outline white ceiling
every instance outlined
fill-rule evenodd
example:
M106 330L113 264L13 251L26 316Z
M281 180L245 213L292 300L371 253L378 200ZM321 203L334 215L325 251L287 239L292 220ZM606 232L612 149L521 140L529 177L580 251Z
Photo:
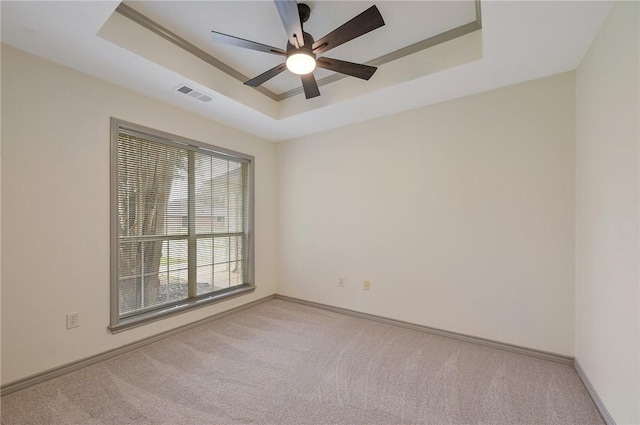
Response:
M307 101L302 94L280 101L275 101L225 74L114 12L119 1L85 1L63 2L1 1L2 42L9 45L270 140L284 140L565 71L576 68L610 9L611 1L482 1L482 30L381 66L369 83L350 77L321 87L322 96ZM177 2L149 1L126 4L246 75L253 77L280 62L279 57L243 49L217 45L209 41L209 31L214 30L283 48L284 30L272 2ZM424 39L475 18L473 3L449 0L444 2L375 1L385 20L385 26L331 51L328 56L356 62L365 62L417 41ZM312 16L304 28L317 39L373 4L369 1L334 2L309 1ZM202 103L172 90L184 82L216 97L212 102ZM269 83L269 90L280 93L299 85L298 79L284 73Z

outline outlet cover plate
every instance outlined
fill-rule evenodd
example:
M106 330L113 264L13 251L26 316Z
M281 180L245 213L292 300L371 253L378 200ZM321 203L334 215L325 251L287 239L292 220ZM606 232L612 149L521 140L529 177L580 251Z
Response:
M79 313L77 312L73 312L71 313L67 313L66 320L67 318L67 329L76 328L74 327L79 327Z

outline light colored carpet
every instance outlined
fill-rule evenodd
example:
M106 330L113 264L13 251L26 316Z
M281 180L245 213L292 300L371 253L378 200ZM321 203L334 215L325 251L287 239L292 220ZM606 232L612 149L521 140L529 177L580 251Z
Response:
M602 419L572 367L314 308L282 300L272 300L129 353L27 389L2 397L2 424L79 424L83 425L102 424L371 424L604 424Z

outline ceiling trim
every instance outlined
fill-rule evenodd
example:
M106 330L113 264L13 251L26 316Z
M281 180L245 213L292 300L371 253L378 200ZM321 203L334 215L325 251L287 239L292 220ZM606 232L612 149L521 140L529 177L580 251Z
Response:
M154 21L122 2L114 10L118 13L197 57L244 84L249 78L232 67L221 61ZM365 63L371 66L379 66L432 47L452 40L478 30L482 29L480 0L475 0L475 20L468 23L388 53ZM279 95L261 85L253 88L273 100L278 102L302 93L304 88L299 87L280 94ZM346 75L336 73L316 81L319 87L344 79Z
M121 2L115 10L117 12L139 25L149 30L179 47L199 58L235 79L243 83L250 79L235 69L221 61L159 24L122 2ZM277 94L263 87L259 86L254 88L258 91L275 101L281 100Z
M480 27L481 28L482 28L481 9L481 0L475 0L476 12L476 21Z

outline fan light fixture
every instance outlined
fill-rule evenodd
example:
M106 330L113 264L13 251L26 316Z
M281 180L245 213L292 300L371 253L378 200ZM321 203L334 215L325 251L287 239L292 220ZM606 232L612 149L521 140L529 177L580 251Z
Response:
M288 56L286 62L287 69L293 73L300 75L310 74L316 67L316 61L314 57L306 52L296 51Z

